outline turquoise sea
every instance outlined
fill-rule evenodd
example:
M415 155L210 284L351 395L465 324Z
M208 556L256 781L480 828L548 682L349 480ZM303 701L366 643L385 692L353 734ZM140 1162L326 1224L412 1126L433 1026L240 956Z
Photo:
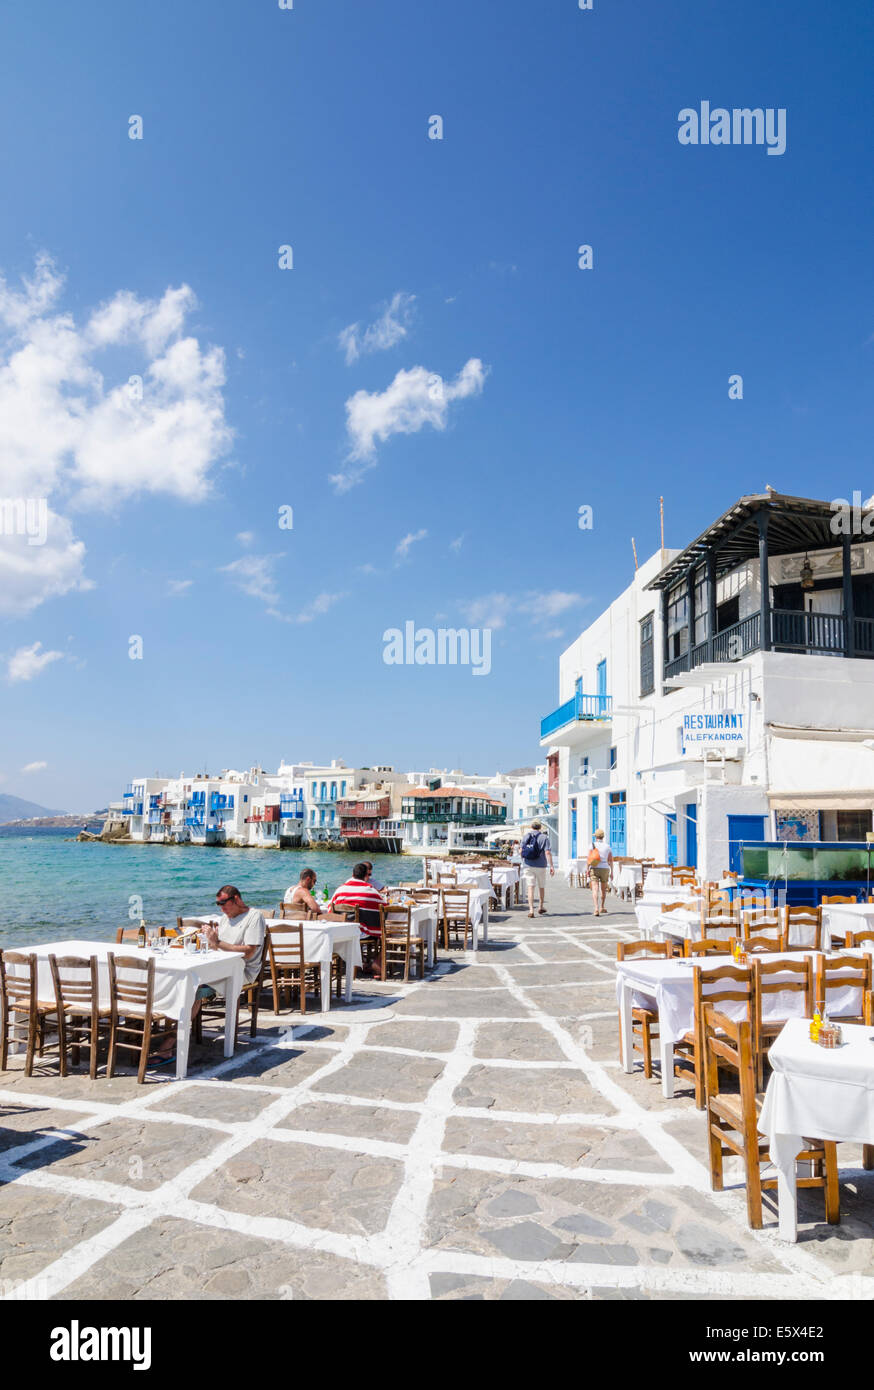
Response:
M251 906L274 909L303 867L312 867L318 875L317 894L321 899L323 886L332 891L348 877L359 856L350 852L283 851L185 846L117 845L74 841L68 829L0 829L0 888L4 908L0 924L0 949L63 939L114 939L117 928L140 919L174 925L176 916L212 911L216 890L225 883L235 884ZM372 856L375 878L387 885L420 877L421 860L412 856Z

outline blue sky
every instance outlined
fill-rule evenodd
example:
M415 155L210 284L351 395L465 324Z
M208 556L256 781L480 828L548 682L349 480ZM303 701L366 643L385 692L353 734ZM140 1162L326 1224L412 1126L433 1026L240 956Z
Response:
M631 535L642 559L658 547L658 494L665 494L667 544L684 544L741 494L765 488L826 497L871 491L873 331L870 72L874 18L863 2L703 5L697 0L595 0L592 12L571 1L299 0L286 12L273 0L150 0L149 6L7 0L0 21L4 79L0 92L0 309L0 497L47 496L52 515L45 548L0 536L0 697L4 711L0 790L79 809L119 796L128 775L309 758L495 770L537 760L539 718L557 704L557 654L632 577ZM382 633L411 619L419 626L492 626L492 670L385 665ZM786 107L788 148L680 146L677 113L705 99L715 106ZM331 479L366 466L359 482L341 491ZM139 407L125 394L131 374L145 380ZM594 269L577 269L579 244L594 246ZM731 374L743 374L744 400L728 400ZM594 506L594 530L578 529L578 508ZM292 245L294 269L278 269L280 246ZM130 116L143 117L143 140L128 139ZM445 121L442 141L427 138L433 114ZM293 530L278 528L280 506L293 507ZM130 636L143 637L143 660L128 658Z

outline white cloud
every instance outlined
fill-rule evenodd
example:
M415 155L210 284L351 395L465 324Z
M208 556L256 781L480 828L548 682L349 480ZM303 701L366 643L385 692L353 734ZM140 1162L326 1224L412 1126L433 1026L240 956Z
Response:
M40 650L42 643L37 641L30 647L19 648L8 660L7 669L7 677L10 682L29 681L38 675L53 662L63 658L63 652L50 650L44 652Z
M428 533L426 529L421 529L415 533L409 533L400 540L395 549L395 555L402 561L407 559L412 545L426 538Z
M93 583L84 576L85 544L74 538L72 526L66 518L48 508L46 516L46 539L44 545L31 545L25 535L4 535L0 547L0 616L23 616L46 600L76 590L83 591L93 588Z
M347 431L349 439L348 468L330 478L338 492L344 492L360 481L365 472L376 463L376 441L384 442L394 434L415 434L428 424L440 431L446 429L449 406L452 402L481 394L488 371L480 359L471 357L453 381L448 382L421 366L399 371L384 392L358 391L346 401Z
M339 345L345 353L347 365L351 365L362 355L389 349L406 337L412 317L415 295L397 292L379 318L362 332L360 322L345 327L338 336Z
M273 571L275 561L282 558L278 555L252 555L243 557L221 568L220 572L230 575L236 587L249 596L263 601L272 606L278 604L279 596Z
M503 628L513 613L524 614L536 624L587 601L581 595L559 591L530 591L521 595L513 595L501 592L494 593L463 602L461 608L470 624L493 628ZM561 636L560 631L552 630L546 635Z
M0 496L53 499L62 494L72 507L110 508L139 494L162 494L195 503L209 495L213 465L230 449L232 434L224 418L224 352L183 333L197 302L189 286L168 289L159 300L142 299L124 289L78 322L57 306L65 282L49 256L38 255L34 273L13 290L0 275ZM24 614L48 598L90 586L84 577L85 545L74 536L70 520L50 510L47 543L21 555L19 546L4 547L3 610ZM124 349L124 368L118 367L119 349Z
M241 531L236 538L238 542L244 546L248 546L252 544L255 538L253 531Z
M466 533L463 533L451 541L449 547L453 552L458 553L462 546Z
M178 597L184 595L189 590L193 583L192 579L180 580L171 580L167 580L167 596L174 597Z
M48 765L46 761L35 761L25 765L20 771L24 774L29 774L38 772L47 769Z
M347 596L345 592L332 593L324 592L316 596L310 604L295 615L287 615L273 608L267 610L269 615L287 623L302 624L312 622L316 617L324 615L332 607Z

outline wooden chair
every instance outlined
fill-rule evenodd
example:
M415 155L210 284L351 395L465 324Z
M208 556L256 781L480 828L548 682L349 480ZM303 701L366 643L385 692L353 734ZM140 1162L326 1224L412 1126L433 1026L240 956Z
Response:
M262 945L257 974L249 981L245 980L237 998L234 1035L234 1047L238 1041L241 1009L246 1005L250 1011L249 1026L249 1033L252 1038L256 1037L261 992L264 987L268 961L268 951L267 944L268 932ZM196 1016L194 1030L196 1042L203 1042L203 1021L225 1019L226 1001L223 996L217 995L214 1000L204 1000Z
M119 1049L139 1054L137 1077L138 1085L144 1082L151 1041L163 1039L175 1032L176 1023L153 1013L155 960L154 955L118 956L110 954L108 958L110 993L110 1022L109 1045L106 1075L110 1078L115 1075L116 1054Z
M740 930L739 925L733 917L718 916L714 917L703 917L700 926L701 938L720 943L724 951L730 952L733 941L738 938Z
M700 1029L702 1050L712 1191L723 1191L723 1157L730 1153L742 1159L745 1171L748 1221L751 1228L759 1230L763 1226L762 1190L777 1188L777 1178L761 1179L761 1164L769 1162L767 1142L758 1132L759 1103L756 1094L754 1055L752 1041L753 1025L749 1020L736 1021L721 1013L715 1003L702 1003ZM839 1199L835 1143L809 1145L796 1157L816 1164L815 1175L798 1179L798 1187L824 1188L827 1221L832 1224L839 1223ZM731 1071L737 1083L737 1092L720 1091L720 1068Z
M787 905L784 910L784 940L786 949L820 949L822 932L822 913L820 907L810 907L802 905Z
M110 1017L110 1010L99 1008L97 961L95 955L87 958L70 956L58 957L52 954L48 958L54 988L59 1038L60 1076L67 1077L67 1049L69 1045L73 1066L78 1065L82 1043L89 1049L89 1076L96 1080L98 1056L97 1052L100 1021Z
M298 989L300 1013L305 1014L307 985L310 980L321 997L321 973L318 963L306 962L302 926L276 926L267 929L267 948L272 990L274 1012L278 1014L281 1010L283 993L287 988L291 1009L293 989Z
M632 1051L642 1052L644 1068L644 1076L648 1079L652 1077L652 1040L658 1038L658 1012L656 1008L632 1007ZM626 943L622 942L617 943L617 960L621 961L634 956L646 956L659 959L671 959L673 955L673 946L670 941L658 942L644 940Z
M769 943L772 950L780 950L784 948L784 928L778 915L768 914L748 911L742 914L739 924L741 939L755 939L757 944L762 942Z
M19 1044L19 1030L26 1027L25 1076L32 1076L37 1043L41 1040L40 1009L37 994L37 972L35 955L0 950L0 1070L7 1070L9 1043Z
M786 1013L778 1017L763 1018L765 1000L772 996L787 994L804 994L802 1017L812 1018L814 1005L814 973L812 956L785 956L777 960L753 960L754 1024L752 1039L756 1065L757 1089L763 1090L764 1074L764 1055L767 1048L780 1033L788 1017L799 1015Z
M854 904L858 901L855 895L850 896L834 895L823 895L820 901L821 905L838 904Z
M735 911L741 914L747 909L751 909L760 912L773 909L773 900L770 894L751 894L736 899L734 905Z
M418 976L420 980L425 977L425 938L411 935L411 911L410 907L389 906L381 909L381 978L386 980L388 965L402 965L404 983L409 980L411 953L415 954L418 966Z
M872 956L865 953L854 955L818 956L815 985L817 1002L824 1002L829 1017L841 1022L865 1024L865 993L871 990L872 978ZM855 1012L839 1012L836 1007L829 1005L829 992L848 987L861 990L860 1009Z
M283 901L278 906L274 916L281 920L313 920L318 915L305 905L288 903Z
M468 933L473 931L470 915L470 897L471 889L467 887L448 887L444 885L442 889L443 905L443 946L446 951L449 947L449 935L454 932L457 940L459 932L463 932L463 950L467 949Z
M866 929L858 932L847 931L845 938L844 945L845 949L850 950L855 950L861 948L866 941L874 941L874 930L870 929Z
M694 1077L696 1109L705 1109L704 1053L701 1038L701 1019L704 1002L718 1004L737 1002L744 1005L747 1017L752 1026L753 1012L752 970L727 964L708 967L701 966L694 971L694 1005L693 1028L674 1044L675 1074L688 1080L690 1069Z
M705 937L697 940L686 939L683 944L683 953L686 958L702 955L727 955L726 941L718 938Z
M727 890L721 889L714 887L710 892L704 894L705 908L708 914L723 911L727 913L731 913L732 907L730 895Z

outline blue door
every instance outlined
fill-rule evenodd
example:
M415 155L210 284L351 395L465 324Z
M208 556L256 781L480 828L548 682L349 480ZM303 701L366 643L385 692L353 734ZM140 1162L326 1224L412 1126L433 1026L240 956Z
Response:
M591 830L592 838L594 838L595 831L599 828L599 799L596 795L591 798Z
M676 813L666 816L667 844L666 860L670 865L677 865L677 818Z
M742 875L743 869L742 851L744 843L761 843L766 839L765 828L766 818L762 816L728 816L729 869Z
M624 856L626 852L626 806L624 801L610 804L609 841L614 854Z
M607 665L606 660L602 660L597 667L597 694L600 696L605 696L607 692Z
M576 800L571 804L571 843L570 858L576 858L577 854L577 809Z
M691 803L685 807L686 821L686 855L685 862L689 867L697 868L697 803Z

